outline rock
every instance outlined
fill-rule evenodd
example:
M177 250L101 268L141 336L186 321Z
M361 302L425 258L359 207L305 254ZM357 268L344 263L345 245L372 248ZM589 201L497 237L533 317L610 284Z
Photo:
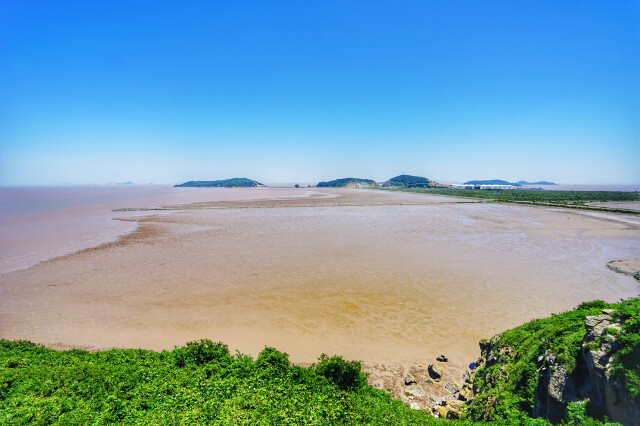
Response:
M411 395L417 397L422 397L426 396L426 393L423 388L416 384L404 388L404 392L406 396Z
M425 380L424 378L424 383L431 384L435 383L432 381L434 380L429 379L431 378L426 378Z
M603 308L602 313L606 315L610 315L614 313L617 310L613 309L604 309Z
M378 389L382 389L382 384L379 382L377 382L374 384L374 388Z
M420 405L416 402L413 402L413 401L408 404L410 408L416 410L420 410Z
M611 356L617 346L617 342L614 335L607 334L606 329L611 328L620 329L620 323L611 323L612 319L610 315L600 315L585 318L586 335L583 340L581 354L586 366L586 382L590 382L589 387L583 386L580 390L589 391L590 403L595 406L603 407L611 420L627 426L640 424L640 403L632 398L626 391L623 381L611 375ZM593 342L599 343L600 347L593 348Z
M473 393L471 388L467 386L464 386L460 391L458 395L458 399L463 401L467 401L473 399Z
M437 361L442 362L448 362L448 358L443 354L442 354L436 358Z
M417 381L413 375L409 374L407 374L407 375L404 379L404 384L408 386L408 385L417 384Z
M543 367L538 369L539 379L534 395L534 407L533 411L534 417L542 417L555 424L565 418L566 414L566 407L568 402L574 402L578 400L574 378L568 374L565 368L561 365L555 365L552 367ZM545 365L552 366L555 362L555 357L548 353L545 357Z
M448 401L443 401L443 405L437 405L432 408L432 413L437 417L449 419L457 419L461 418L462 414L462 402L456 401L446 400Z
M460 387L456 384L453 382L449 382L445 385L445 389L454 394L460 391Z
M429 398L434 404L435 405L442 405L445 403L443 399L441 398L437 398L433 396L430 396Z
M437 382L439 382L442 376L442 371L441 367L437 364L430 364L428 367L428 372L431 378Z

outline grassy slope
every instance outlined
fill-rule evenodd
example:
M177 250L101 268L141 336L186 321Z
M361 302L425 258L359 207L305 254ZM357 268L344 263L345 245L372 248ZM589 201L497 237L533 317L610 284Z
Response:
M375 181L369 179L355 178L343 178L335 180L319 182L316 187L345 187L352 183L365 183L373 186L377 185Z
M622 331L617 338L621 346L614 360L614 367L619 375L625 377L628 390L637 397L640 372L640 337L637 329L640 324L640 299L631 299L617 304L608 304L598 301L582 304L574 310L533 321L505 332L493 338L494 346L494 353L501 353L496 363L488 367L483 365L475 374L474 386L479 391L469 410L469 418L492 420L509 419L526 419L532 411L534 399L534 390L537 383L536 369L538 368L537 359L548 350L556 356L559 363L564 365L570 373L576 367L579 350L585 333L584 320L586 316L601 314L603 308L618 309L618 315L625 320Z
M26 342L0 341L0 424L87 424L91 423L154 424L316 424L344 424L363 423L386 424L443 424L425 413L413 410L381 391L364 384L359 363L348 363L338 359L326 359L315 368L290 367L286 354L265 348L256 361L242 354L230 355L225 345L203 341L162 353L143 350L114 350L91 353L79 350L56 351Z

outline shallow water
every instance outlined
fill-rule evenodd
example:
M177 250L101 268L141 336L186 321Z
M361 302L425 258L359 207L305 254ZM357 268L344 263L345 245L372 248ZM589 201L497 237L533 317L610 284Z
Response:
M0 187L0 274L32 266L42 261L99 245L114 240L120 235L133 231L136 226L135 222L118 220L123 217L142 216L147 213L114 213L113 210L123 208L153 208L165 205L177 205L214 200L223 201L254 200L284 196L306 197L312 194L307 190L299 190L292 194L290 190L264 188L256 189L192 188L176 188L164 185L142 185L94 186Z
M139 347L162 349L204 337L226 342L233 348L255 355L267 344L289 353L295 362L311 362L322 352L373 363L412 362L446 352L453 362L468 363L478 355L477 342L507 328L598 298L613 301L638 294L639 285L632 278L611 272L604 267L609 260L640 255L640 228L635 217L625 222L564 210L493 204L476 203L436 205L377 205L322 207L191 210L139 219L139 230L117 242L2 275L0 283L0 337L96 347ZM373 197L396 197L389 192L370 191ZM327 191L334 195L349 194L343 191ZM397 194L404 203L408 194Z

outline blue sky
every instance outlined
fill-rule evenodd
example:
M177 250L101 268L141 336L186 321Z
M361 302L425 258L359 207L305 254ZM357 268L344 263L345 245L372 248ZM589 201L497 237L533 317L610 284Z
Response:
M265 1L195 2L38 2L25 0L0 2L0 184L105 183L111 181L174 183L194 179L213 179L244 176L267 182L309 182L352 176L383 180L404 172L443 181L464 181L472 179L551 180L563 183L640 183L640 1L525 1L269 2Z

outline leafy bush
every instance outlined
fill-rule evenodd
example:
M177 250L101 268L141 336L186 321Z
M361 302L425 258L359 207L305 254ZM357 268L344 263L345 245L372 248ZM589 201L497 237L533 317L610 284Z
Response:
M136 349L107 351L91 353L79 350L57 351L27 342L0 341L0 424L15 425L38 424L222 424L226 425L247 424L413 424L430 425L444 423L423 412L416 411L385 393L368 386L344 386L358 382L359 363L345 361L338 357L326 358L319 368L337 381L329 380L314 369L290 366L287 355L269 347L262 351L256 361L243 354L230 355L226 345L205 340L189 343L172 351L156 352Z
M361 363L358 361L346 361L340 356L333 356L329 358L326 354L322 354L319 359L319 363L315 368L316 372L330 380L343 390L353 390L363 386L366 382L366 377L361 371Z
M263 351L261 351L256 361L256 366L261 369L272 370L279 372L284 372L288 370L290 366L290 363L288 358L288 354L280 352L275 349L270 347L266 347Z
M178 347L174 349L173 353L175 365L179 367L183 367L189 365L199 366L217 360L225 360L230 356L228 346L220 342L214 343L212 341L205 339L198 341L188 342L185 347Z

